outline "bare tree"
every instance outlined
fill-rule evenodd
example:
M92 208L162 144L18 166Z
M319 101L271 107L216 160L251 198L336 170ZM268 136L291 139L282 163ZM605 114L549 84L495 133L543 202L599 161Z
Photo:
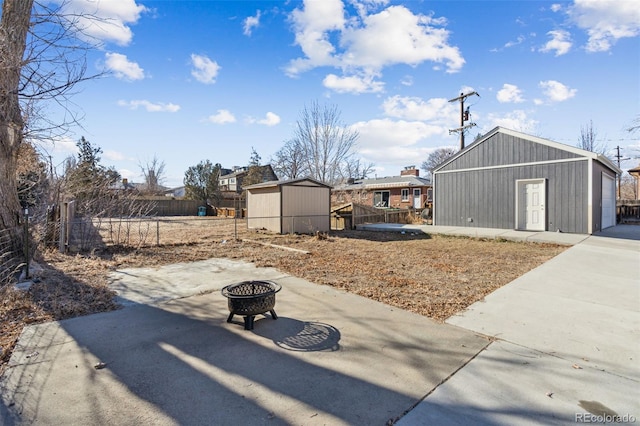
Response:
M640 115L638 115L633 119L632 123L626 130L630 133L634 134L640 131Z
M297 144L302 151L303 167L308 176L333 185L345 178L345 164L353 159L355 155L354 151L359 134L342 123L340 114L336 106L320 106L317 102L313 102L310 107L305 107L297 121L293 139L293 143Z
M253 184L262 183L264 180L263 172L263 168L261 165L261 157L252 146L252 150L248 166L248 171L246 175L242 181L242 187L248 186Z
M296 140L293 139L286 142L282 148L276 152L274 157L270 160L276 174L282 179L295 179L309 175L305 169L304 153L301 144Z
M594 129L592 120L591 119L587 125L581 126L580 131L580 138L577 147L585 150L599 154L604 154L607 149L606 143L598 142L597 137L597 133L596 129Z
M20 106L21 72L23 68L23 57L25 50L31 10L34 0L4 0L2 7L2 16L0 22L0 200L0 230L6 230L10 238L12 250L21 253L23 245L22 229L18 226L20 206L18 195L16 174L19 149L23 140L23 134L25 126Z
M435 168L450 158L458 152L458 150L454 148L448 147L437 149L429 155L426 161L421 164L421 169L427 172L429 176L431 176Z
M18 226L21 207L19 200L16 174L19 149L24 140L33 140L57 133L62 133L68 123L77 121L69 106L69 98L75 85L89 77L85 77L86 63L84 53L91 45L76 37L78 33L78 16L61 14L64 4L52 9L48 3L40 3L33 0L3 0L2 5L2 15L0 21L0 200L0 229L9 233L13 252L21 252L24 240L22 228ZM43 102L56 104L65 109L63 122L54 123L42 114Z
M143 174L145 182L145 186L144 191L150 194L157 194L161 192L162 187L165 177L165 162L159 160L155 154L153 158L144 164L140 163L139 166Z

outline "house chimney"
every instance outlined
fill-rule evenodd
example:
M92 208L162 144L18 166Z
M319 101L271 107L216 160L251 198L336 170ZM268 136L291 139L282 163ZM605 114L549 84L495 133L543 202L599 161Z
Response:
M419 175L419 170L415 168L415 165L410 165L412 166L406 166L401 172L400 176L414 176L418 177Z

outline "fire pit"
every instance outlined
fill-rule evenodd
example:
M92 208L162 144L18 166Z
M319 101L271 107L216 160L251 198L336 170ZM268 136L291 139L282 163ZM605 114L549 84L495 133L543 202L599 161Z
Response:
M245 330L252 330L255 316L259 314L270 312L272 319L276 320L277 316L274 309L275 303L275 294L281 290L281 286L275 282L269 281L245 281L238 283L229 285L224 287L221 291L222 295L228 298L228 306L230 313L226 322L231 322L235 314L244 316L244 326Z

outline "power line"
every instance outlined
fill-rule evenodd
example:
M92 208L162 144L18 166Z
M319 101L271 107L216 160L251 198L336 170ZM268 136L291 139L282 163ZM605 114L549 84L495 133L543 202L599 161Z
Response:
M460 132L460 150L464 149L465 145L464 138L464 134L465 130L476 125L475 123L471 122L465 126L465 121L469 121L470 117L469 106L465 111L464 106L464 102L466 98L473 95L480 96L477 92L473 91L465 94L461 93L459 97L449 100L449 102L460 101L460 127L455 129L450 129L448 134L456 133Z

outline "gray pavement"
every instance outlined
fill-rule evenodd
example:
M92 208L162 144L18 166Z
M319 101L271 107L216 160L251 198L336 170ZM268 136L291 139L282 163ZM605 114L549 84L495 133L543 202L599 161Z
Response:
M492 337L495 341L448 381L439 387L397 424L402 425L455 425L467 423L492 425L535 424L572 424L578 421L608 420L608 424L617 420L640 422L640 226L617 226L590 237L542 265L494 292L462 313L449 319L447 323Z
M640 294L640 227L618 226L595 236L552 233L520 233L505 230L405 228L399 232L439 232L457 235L577 244L554 259L505 286L444 324L376 302L293 277L271 268L255 268L252 264L221 259L162 267L118 270L112 274L112 285L125 308L117 311L27 327L19 340L8 369L0 381L0 418L3 424L127 424L194 425L325 424L382 425L396 420L399 425L456 424L571 424L579 417L592 420L597 413L633 416L639 422ZM228 309L219 291L226 284L249 279L277 280L284 288L277 296L278 321L259 315L251 332L243 329L240 319L226 324Z

